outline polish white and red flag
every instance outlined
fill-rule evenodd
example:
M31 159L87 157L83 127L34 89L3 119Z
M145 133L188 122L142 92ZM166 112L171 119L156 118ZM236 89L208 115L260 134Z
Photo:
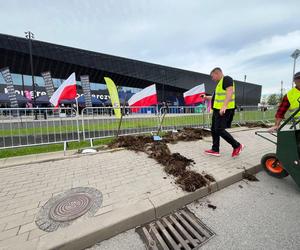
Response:
M134 108L137 107L145 107L158 104L157 103L157 98L156 85L154 84L147 87L141 91L133 95L128 101L129 106L134 107L131 109L133 112L137 112L140 108Z
M74 72L64 81L54 93L50 99L49 101L56 107L58 107L60 103L61 100L68 99L73 99L77 97L76 80L75 72Z
M184 96L184 100L186 105L189 105L199 103L204 101L203 97L200 96L205 94L205 88L204 84L201 84L189 90L183 94Z

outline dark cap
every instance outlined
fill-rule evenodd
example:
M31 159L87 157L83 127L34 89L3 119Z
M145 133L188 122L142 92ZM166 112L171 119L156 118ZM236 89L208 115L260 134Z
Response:
M297 80L300 79L300 72L296 72L298 73L295 73L294 78L295 81L297 78Z

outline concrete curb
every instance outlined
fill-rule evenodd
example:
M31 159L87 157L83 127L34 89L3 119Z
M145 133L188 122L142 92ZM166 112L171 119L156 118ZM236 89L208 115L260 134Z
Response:
M241 170L231 176L230 174L226 177L224 179L218 180L209 187L204 187L197 190L191 193L186 193L178 197L178 193L176 194L176 198L177 199L172 199L172 194L168 193L167 195L166 193L150 198L155 208L156 218L159 218L168 214L175 210L179 209L192 202L196 200L218 191L243 179L242 173L243 175L244 170L240 169ZM258 173L261 169L261 165L259 165L248 168L247 170L249 173L254 174ZM175 190L173 198L174 198L175 194Z
M101 150L95 153L81 154L77 154L78 150L72 150L66 151L66 155L61 151L41 154L37 154L22 156L8 158L2 159L0 161L0 169L22 165L24 165L47 162L52 161L56 161L74 158L78 158L92 155L99 154L108 153L117 151L124 150L124 148L117 148L115 149L111 149Z
M86 221L75 221L73 225L69 227L60 229L55 232L42 236L38 242L28 242L28 249L35 249L39 250L52 249L73 250L82 249L91 246L100 241L105 240L127 230L149 222L161 217L183 207L188 204L196 200L204 197L214 192L218 191L243 179L242 174L245 170L239 169L233 174L229 174L225 178L218 180L209 187L204 187L192 193L186 193L182 194L178 197L179 192L174 191L174 195L168 193L161 194L151 198L137 202L136 204L109 212L95 217ZM261 167L258 165L247 169L248 172L254 174L260 171ZM24 244L21 249L26 249Z

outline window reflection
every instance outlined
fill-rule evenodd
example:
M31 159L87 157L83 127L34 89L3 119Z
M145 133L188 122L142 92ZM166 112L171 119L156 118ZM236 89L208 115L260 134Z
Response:
M5 82L3 78L2 74L0 74L0 84L5 84Z
M22 75L18 74L11 74L13 82L15 85L22 85Z
M32 76L30 75L23 75L23 79L22 81L22 76L21 74L11 73L14 85L22 86L23 80L24 82L24 86L27 87L31 87L32 85ZM107 89L106 84L104 83L98 83L92 82L90 83L91 89L92 91L96 91L100 90L102 91ZM119 87L119 92L123 92L135 93L139 92L142 88L137 88L122 86ZM45 87L45 84L42 76L34 76L34 81L37 87ZM62 84L65 79L52 78L53 82L55 88L57 88ZM3 78L2 74L0 74L0 84L6 84ZM77 85L81 87L81 82L77 80Z

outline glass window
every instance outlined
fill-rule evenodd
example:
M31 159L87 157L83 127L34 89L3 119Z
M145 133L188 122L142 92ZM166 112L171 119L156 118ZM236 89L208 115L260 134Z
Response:
M24 79L24 85L27 86L32 86L32 77L29 75L23 75Z
M140 88L126 87L122 87L122 90L126 92L132 93L136 93L142 90Z
M91 90L97 90L101 89L101 86L99 86L103 84L91 83Z
M122 87L122 90L126 92L131 90L127 87Z
M20 74L16 74L12 73L11 75L12 75L13 84L16 85L22 85L22 76Z
M91 90L102 90L106 89L106 85L101 83L96 83L92 82L90 83L91 87Z
M36 86L44 86L44 82L43 77L37 76L35 76L34 80L35 78L35 82Z
M6 84L4 79L3 78L2 74L0 74L0 84Z
M96 89L96 84L94 83L90 83L90 86L91 90L96 90L97 88Z
M97 84L98 88L98 89L102 90L107 89L106 84L100 83L101 84Z
M53 80L54 87L57 88L62 84L60 83L62 83L60 79L55 78L51 79Z

